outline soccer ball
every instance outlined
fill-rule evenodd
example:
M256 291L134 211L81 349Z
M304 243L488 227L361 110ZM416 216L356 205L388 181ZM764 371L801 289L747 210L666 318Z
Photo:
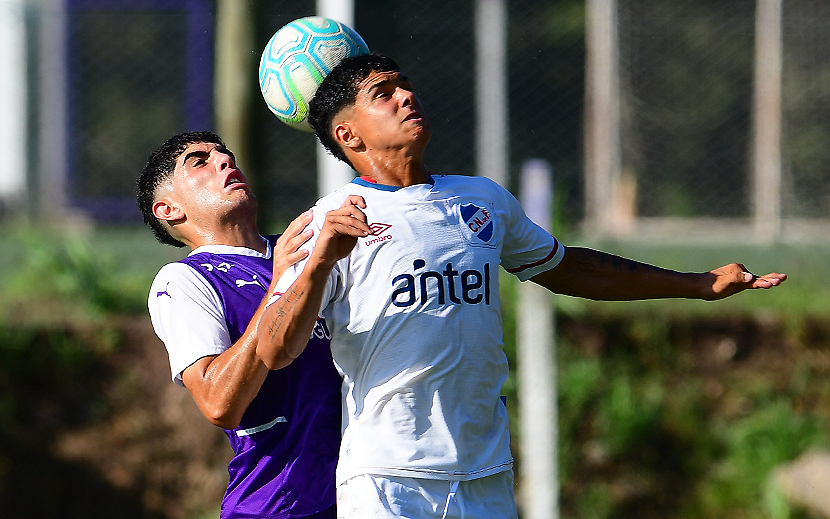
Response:
M307 119L309 103L326 75L345 58L369 53L368 46L357 32L342 23L324 17L305 17L293 21L285 25L274 34L263 51L259 67L259 84L264 99L270 110L282 121L292 127L308 132L312 131Z

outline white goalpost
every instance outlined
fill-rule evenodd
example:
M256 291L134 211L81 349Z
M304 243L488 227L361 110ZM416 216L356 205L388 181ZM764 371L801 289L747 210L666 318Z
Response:
M318 180L318 193L321 197L338 189L352 180L353 172L349 166L329 154L319 142L316 145ZM354 28L354 0L316 0L317 15L335 20L345 24L360 32L358 28Z

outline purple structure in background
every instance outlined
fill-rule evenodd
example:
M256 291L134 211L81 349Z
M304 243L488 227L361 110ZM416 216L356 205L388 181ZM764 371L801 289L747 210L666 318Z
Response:
M66 155L67 205L95 219L104 222L141 222L133 194L134 183L150 152L172 134L184 131L213 129L213 56L215 5L214 0L66 0L66 41L67 79Z

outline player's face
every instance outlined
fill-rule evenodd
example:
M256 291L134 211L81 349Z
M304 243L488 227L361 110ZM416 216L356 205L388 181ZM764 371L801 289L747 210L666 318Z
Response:
M430 126L419 99L407 77L398 70L388 72L373 72L360 83L355 103L352 119L362 140L370 147L381 149L409 148L413 145L425 146L430 137Z
M188 146L177 159L171 183L172 196L181 204L188 217L222 215L241 205L255 204L256 200L252 193L242 172L237 168L233 152L215 143L195 143Z

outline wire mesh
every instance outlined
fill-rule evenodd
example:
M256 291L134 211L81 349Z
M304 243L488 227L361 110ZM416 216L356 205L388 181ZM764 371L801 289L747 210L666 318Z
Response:
M756 0L618 0L623 171L636 185L636 216L735 218L752 216L750 147ZM68 177L72 200L106 219L120 213L137 216L131 200L134 179L152 149L172 133L194 129L213 129L211 74L215 2L211 0L125 2L118 0L74 0L67 2ZM507 187L515 190L522 162L532 158L545 159L554 171L556 218L576 225L584 216L583 116L585 80L585 2L581 0L507 0L510 180ZM475 2L355 0L355 26L373 50L392 55L411 78L433 123L433 137L427 152L427 165L436 173L473 175L477 169L475 143ZM816 0L783 3L783 217L826 218L830 204L828 176L830 85L830 5ZM285 127L270 114L257 91L255 63L271 34L290 20L314 13L315 1L279 2L248 0L254 32L250 86L253 91L245 150L235 150L260 197L264 222L277 227L313 203L316 198L316 143L313 136ZM206 38L208 45L194 51L195 36ZM194 23L194 11L203 17Z
M782 133L783 175L782 211L789 217L814 218L827 218L830 213L830 145L830 128L827 123L830 117L830 4L817 2L784 2L783 37L783 105L782 109L783 127Z
M191 2L182 6L150 4L145 8L129 7L106 1L76 1L67 3L67 111L67 172L71 202L103 220L140 218L133 202L135 181L151 150L172 134L196 126L211 126L212 48L209 34L199 44L194 37L212 28L203 22L204 27L194 26L194 10L209 6L210 2Z
M622 121L623 172L635 178L637 189L638 216L748 216L750 209L748 146L751 123L754 0L741 0L733 2L619 0L620 68L622 96Z

